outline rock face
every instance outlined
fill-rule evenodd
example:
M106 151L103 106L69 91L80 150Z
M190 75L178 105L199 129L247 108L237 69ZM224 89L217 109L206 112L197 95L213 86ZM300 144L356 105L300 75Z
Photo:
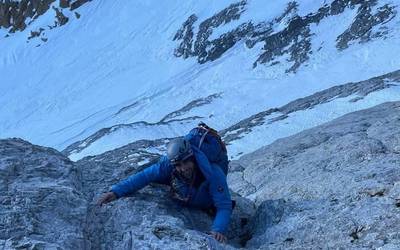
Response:
M145 167L158 158L159 154L140 151L150 145L159 147L161 142L142 141L93 157L87 157L75 163L54 149L33 145L20 139L10 139L0 140L0 188L1 194L0 249L233 249L237 248L260 249L358 249L367 248L396 249L400 244L400 209L400 101L380 105L370 109L349 114L333 121L287 138L281 139L231 163L231 172L228 176L230 187L239 194L233 195L237 202L228 234L230 245L221 245L206 235L213 218L204 212L180 207L169 198L167 186L151 185L130 196L101 207L94 204L101 193L109 190L111 185ZM140 164L147 158L147 164Z
M244 41L248 48L252 48L259 43L263 44L262 52L253 64L255 68L258 64L272 65L281 63L278 57L287 54L289 62L294 63L285 72L294 72L307 61L312 53L312 41L313 33L310 26L319 24L323 20L332 16L337 16L348 10L357 9L357 14L350 27L337 37L336 46L338 50L345 50L354 42L366 42L378 37L385 37L389 32L385 24L394 18L397 13L395 5L387 4L379 7L379 1L339 0L332 1L328 4L322 4L318 10L303 16L298 13L298 1L292 1L288 3L285 11L279 16L268 22L256 22L252 21L242 22L213 40L211 36L215 29L234 21L240 20L241 15L245 12L248 1L243 0L233 4L205 20L199 21L196 14L190 15L175 35L173 39L180 42L175 51L175 56L184 58L195 57L199 63L205 63L219 58L239 41ZM283 29L276 31L273 27L283 23L287 26ZM195 27L198 27L198 33L194 33Z
M85 221L87 202L82 192L81 177L77 169L71 161L56 150L33 145L20 139L9 139L0 141L0 249L56 249L60 248L75 249L84 249L84 235L80 225Z
M210 228L213 218L204 212L180 207L169 198L168 187L160 185L153 185L146 188L128 198L124 198L101 208L95 202L101 193L107 191L111 185L146 166L139 167L137 163L144 157L155 159L155 155L141 155L127 162L122 152L116 152L114 158L110 159L108 154L83 159L77 163L72 162L56 150L33 145L20 139L0 140L0 188L1 192L0 249L227 249L243 246L249 237L248 223L255 211L254 203L236 195L237 205L228 234L230 245L222 246L205 234ZM139 149L142 144L135 144Z
M246 246L252 247L288 249L293 248L323 248L346 249L375 248L389 249L393 246L400 246L399 222L400 192L400 102L381 104L373 108L349 114L323 125L277 141L250 154L244 156L235 163L238 171L230 176L232 188L256 201L258 208L253 224L253 237Z
M41 27L36 30L30 30L30 35L27 40L38 37L45 43L48 39L44 34L46 30L52 29L64 25L69 21L68 12L74 11L75 17L79 19L80 14L75 11L78 7L91 0L61 0L56 2L55 0L6 0L4 1L0 1L0 29L7 29L8 31L5 37L7 37L16 32L25 30L27 28L40 17L50 11L50 10L54 12L54 22L46 24L42 22Z
M19 1L7 0L0 3L0 27L9 28L11 33L20 30L24 30L28 24L25 22L29 19L33 20L44 14L45 12L49 10L51 5L56 0L21 0ZM69 19L63 15L60 9L66 8L70 8L71 11L79 7L86 2L91 0L61 0L59 3L59 8L53 7L57 14L56 17L57 21L55 22L55 26L60 26L65 24Z

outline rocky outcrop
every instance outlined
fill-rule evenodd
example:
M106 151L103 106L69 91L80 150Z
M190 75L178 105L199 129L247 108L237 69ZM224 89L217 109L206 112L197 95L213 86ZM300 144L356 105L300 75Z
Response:
M274 249L322 249L326 248L341 249L378 249L394 249L400 246L399 233L400 167L400 101L380 105L373 108L352 113L325 124L277 141L241 158L235 162L236 172L230 175L231 188L256 201L258 209L252 224L253 238L248 242L247 247Z
M311 48L313 36L312 25L317 25L324 19L341 14L347 10L357 9L357 14L350 27L337 37L336 46L338 50L343 50L349 47L351 43L360 42L366 42L378 37L384 37L390 33L385 24L392 20L397 13L395 6L389 3L379 7L379 1L340 0L336 0L328 4L321 5L318 11L302 16L298 15L298 5L296 1L289 2L286 9L281 15L270 21L256 23L252 21L242 21L234 28L214 39L209 38L216 29L236 20L240 21L240 17L246 10L247 1L242 1L232 4L213 16L201 21L195 13L189 16L174 36L174 40L180 42L175 51L175 56L185 58L196 57L198 62L202 64L219 58L239 41L244 41L248 48L252 48L259 43L264 44L259 56L254 63L253 68L260 64L267 65L280 64L279 56L287 55L287 61L293 63L285 72L294 72L307 61L313 52ZM280 24L286 26L281 30L274 30L274 27ZM195 26L199 30L195 34Z
M42 27L38 30L32 30L32 35L28 39L38 36L46 28L53 28L64 25L68 22L69 18L63 14L63 10L73 11L85 3L91 0L60 0L58 6L55 6L55 0L6 0L0 2L0 28L8 29L9 34L24 30L39 17L41 16L51 9L55 11L54 22L47 27ZM80 14L75 12L76 16Z
M213 46L211 53L207 53L207 47L213 43L207 40L212 33L213 29L230 22L234 20L238 20L243 12L246 1L240 1L240 2L233 4L211 17L205 20L199 24L199 30L195 40L193 38L194 34L193 29L193 25L198 19L195 14L191 15L175 35L174 40L184 40L175 51L175 56L186 58L190 56L194 56L198 57L198 62L203 63L214 60L220 56L237 42L240 38L248 32L244 32L241 36L231 36L227 39L219 41L214 41L218 46Z
M373 32L373 28L381 24L384 24L388 22L393 19L397 12L394 6L387 4L377 8L376 13L372 13L372 9L379 1L365 1L358 10L357 16L351 26L343 33L337 38L337 49L343 50L349 47L349 43L355 40L359 40L361 44L362 43L367 42L374 38L384 36L388 34L388 28L384 26L379 27L378 31Z
M210 229L213 218L203 211L180 207L170 199L167 186L152 185L129 197L121 199L103 207L99 207L95 202L101 193L107 191L111 185L146 166L137 164L147 155L142 154L137 157L132 154L128 162L122 153L118 154L111 160L108 155L86 158L76 163L72 162L56 150L34 145L20 139L0 140L0 206L2 215L0 221L0 249L230 249L243 246L249 238L248 222L256 210L252 201L235 195L237 204L228 234L231 244L223 246L204 233ZM137 150L137 154L141 145L137 144ZM155 154L147 157L155 159Z
M85 220L87 203L85 195L82 191L81 175L75 165L70 160L54 149L37 146L19 139L0 140L0 249L83 249L85 244L83 231L81 227Z

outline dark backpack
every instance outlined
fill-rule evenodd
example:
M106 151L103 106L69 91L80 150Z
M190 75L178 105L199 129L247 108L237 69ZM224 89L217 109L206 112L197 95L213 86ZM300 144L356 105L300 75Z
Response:
M199 148L207 157L210 162L218 165L223 171L227 176L229 164L226 146L222 139L216 130L206 125L205 123L201 122L198 126L194 128L190 131L186 137L190 141L191 145L193 145Z

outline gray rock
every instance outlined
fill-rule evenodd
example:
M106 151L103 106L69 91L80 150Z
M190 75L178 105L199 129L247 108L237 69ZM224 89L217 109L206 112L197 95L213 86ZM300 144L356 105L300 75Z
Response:
M59 248L78 249L84 249L84 236L81 226L85 220L86 214L87 200L82 192L81 177L77 169L71 161L60 153L53 149L33 145L20 139L0 140L0 249L55 249Z
M396 148L400 143L400 102L392 102L349 114L325 124L279 140L252 153L241 157L238 162L243 168L242 182L255 188L251 194L246 190L236 190L255 201L259 207L252 223L253 237L246 246L265 249L369 249L395 245L400 247L400 226L398 222L400 218L399 210L400 156ZM236 183L234 188L241 185Z
M135 159L131 157L131 163L126 163L122 152L116 150L114 158L108 158L112 151L96 157L87 157L75 163L56 150L31 144L19 138L0 140L0 249L232 249L244 245L250 237L249 221L255 212L254 202L234 194L237 203L228 233L229 245L222 245L206 234L210 229L213 218L204 211L178 206L170 197L168 187L156 184L151 185L128 197L120 199L101 208L95 203L102 192L108 191L112 184L146 167L135 164L147 154L140 155ZM146 156L155 158L154 155Z

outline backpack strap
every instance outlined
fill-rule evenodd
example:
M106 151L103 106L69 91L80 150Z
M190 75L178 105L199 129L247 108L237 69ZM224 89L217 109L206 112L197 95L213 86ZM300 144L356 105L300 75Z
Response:
M216 130L210 127L203 122L201 122L198 124L198 128L201 129L205 130L206 132L203 134L199 144L199 149L200 149L203 142L205 138L208 133L212 134L215 138L216 137L220 144L224 152L227 152L227 149L225 143L223 142L221 137Z
M200 140L198 148L201 149L201 145L202 145L204 140L206 136L209 132L211 130L201 127L199 127L205 129L206 131L202 136Z

